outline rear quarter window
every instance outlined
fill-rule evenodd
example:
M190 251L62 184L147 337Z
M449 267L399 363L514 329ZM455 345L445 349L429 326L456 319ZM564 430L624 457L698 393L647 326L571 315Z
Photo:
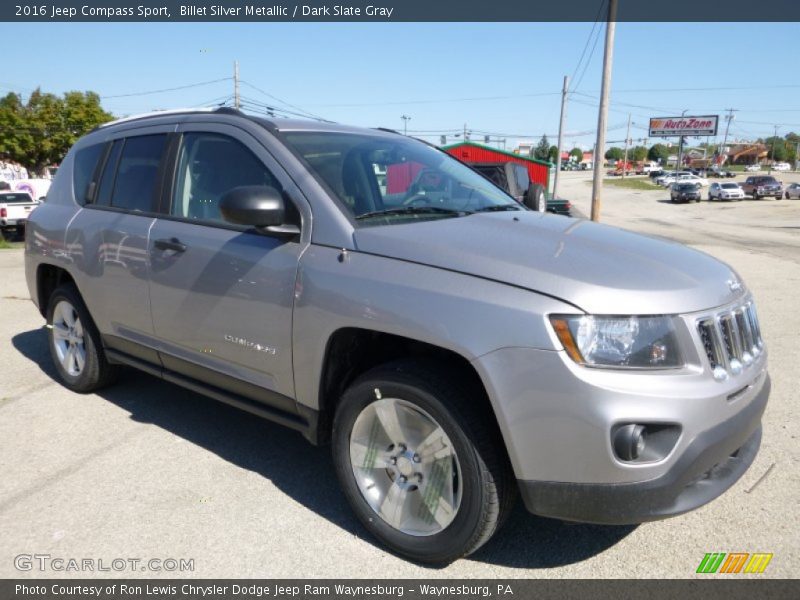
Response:
M100 143L79 150L76 154L73 169L73 187L75 200L81 205L85 204L87 197L87 192L94 175L99 160L106 144Z

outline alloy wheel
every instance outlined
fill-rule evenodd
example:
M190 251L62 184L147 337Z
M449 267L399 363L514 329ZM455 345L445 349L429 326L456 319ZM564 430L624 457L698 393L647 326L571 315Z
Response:
M453 521L459 509L462 496L462 481L460 464L453 444L439 423L428 413L410 402L393 398L381 398L367 405L357 417L350 435L350 457L352 471L361 494L376 515L393 528L406 534L416 536L429 536L441 532Z

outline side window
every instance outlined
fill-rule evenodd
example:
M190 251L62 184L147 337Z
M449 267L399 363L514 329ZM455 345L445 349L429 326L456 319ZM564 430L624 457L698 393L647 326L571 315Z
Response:
M267 186L282 192L282 186L264 164L240 142L227 136L211 133L186 133L183 137L178 159L171 208L171 215L198 220L224 222L219 209L220 199L231 189L242 186ZM287 221L299 225L299 216L287 200Z
M74 196L77 202L82 205L86 202L89 185L92 180L98 161L103 153L105 147L105 143L99 143L82 149L76 153L74 161L73 172L73 186Z
M95 198L93 203L102 206L110 206L111 197L113 190L117 167L124 142L125 141L121 139L115 141L105 161Z
M134 211L152 212L154 208L154 200L158 175L158 169L166 143L166 134L160 134L127 138L122 149L111 199L111 206Z
M515 168L515 173L517 182L517 186L520 191L525 192L530 186L530 180L528 172L526 168L518 164Z

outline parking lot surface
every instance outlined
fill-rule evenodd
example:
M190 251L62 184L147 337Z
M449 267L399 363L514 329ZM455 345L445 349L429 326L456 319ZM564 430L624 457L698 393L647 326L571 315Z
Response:
M55 382L41 317L31 302L24 280L22 251L0 249L0 577L121 576L264 577L643 577L691 577L706 552L769 552L775 554L763 577L795 577L800 563L800 447L797 420L800 313L796 296L800 290L800 201L772 200L671 205L666 192L605 188L602 222L683 242L726 261L736 269L755 294L770 357L773 391L764 419L764 435L760 454L745 476L721 498L688 515L640 526L606 527L566 523L529 516L520 504L502 531L473 556L441 568L421 567L384 552L355 520L335 482L329 448L310 447L300 435L143 374L127 370L119 385L85 397L70 392ZM54 557L111 561L116 558L194 559L194 571L168 573L134 570L94 572L18 571L13 558L21 554L48 554ZM561 193L589 215L589 173L564 173ZM800 180L796 175L781 174L783 181Z

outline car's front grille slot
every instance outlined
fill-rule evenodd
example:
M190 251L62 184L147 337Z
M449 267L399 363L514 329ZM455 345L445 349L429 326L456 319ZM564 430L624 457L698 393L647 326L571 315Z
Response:
M763 347L763 342L754 305L751 302L737 308L702 318L697 322L699 338L716 379L725 379L730 374L736 375L753 362L755 357L759 355Z

